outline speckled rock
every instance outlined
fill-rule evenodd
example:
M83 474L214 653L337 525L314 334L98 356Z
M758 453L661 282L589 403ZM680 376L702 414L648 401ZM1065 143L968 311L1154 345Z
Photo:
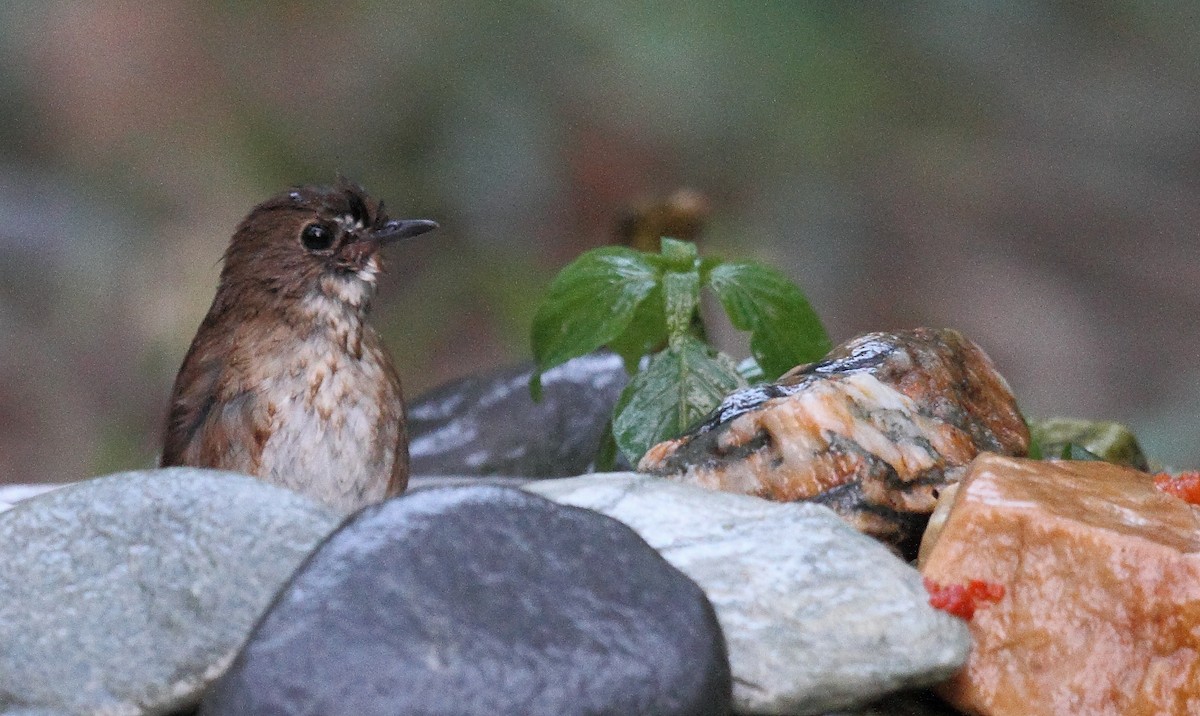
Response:
M315 544L337 525L337 516L308 499L250 477L209 470L175 468L118 474L78 483L23 501L0 516L0 713L8 716L60 713L111 715L162 714L197 702L204 687L228 665L250 628L280 586Z
M623 524L589 511L563 506L518 490L493 486L426 490L363 509L323 544L280 594L224 678L205 699L202 714L209 716L310 713L325 716L418 716L423 714L492 715L648 714L702 716L728 713L731 685L725 646L713 610L702 591Z
M543 399L534 403L528 390L533 365L523 365L450 383L409 401L408 410L412 475L499 475L537 477L573 476L587 472L594 461L607 420L628 378L619 355L598 352L569 361L543 374Z
M60 488L63 484L16 484L12 485L0 485L0 512L10 509L17 503L44 493Z
M678 439L657 444L640 460L639 470L690 484L784 501L810 500L829 506L857 528L897 547L908 559L915 556L922 531L934 507L938 490L956 481L972 458L982 451L1024 456L1030 435L1009 388L984 351L954 330L920 329L867 334L839 346L820 362L797 367L774 383L744 389L729 396L703 423Z
M978 608L969 624L976 645L965 668L938 689L941 695L964 711L992 716L1059 716L1063 714L1194 716L1200 709L1200 509L1157 488L1150 474L1100 461L1035 461L984 455L975 460L961 483L939 537L929 548L922 572L939 585L962 585L980 579L1003 587L1001 598Z
M628 524L667 559L702 587L717 611L729 647L736 712L759 714L814 714L866 704L896 689L934 684L947 678L967 660L970 642L964 623L930 607L919 574L884 546L852 529L827 508L809 503L777 503L747 496L706 490L645 475L614 473L530 483L525 489L571 505L597 510Z

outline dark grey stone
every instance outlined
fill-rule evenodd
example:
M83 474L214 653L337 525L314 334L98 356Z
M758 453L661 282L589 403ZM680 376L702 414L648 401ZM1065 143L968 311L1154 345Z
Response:
M198 702L203 689L228 665L250 629L277 590L311 549L338 524L337 515L303 496L242 475L187 467L118 474L74 484L20 502L0 516L0 714L162 714Z
M569 361L543 374L543 400L534 403L528 390L533 368L528 364L450 383L410 401L408 411L412 475L501 475L535 477L573 476L590 471L606 424L616 402L628 379L621 358L611 353L596 353Z
M601 515L505 487L468 487L424 491L363 509L317 550L282 591L229 670L204 700L203 716L280 716L305 713L325 716L470 715L675 714L694 716L729 713L731 682L724 642L712 607L697 586L671 566L628 527Z
M426 475L411 476L405 494L412 494L420 491L450 487L490 486L518 488L535 481L534 478L502 476L440 475L424 476Z

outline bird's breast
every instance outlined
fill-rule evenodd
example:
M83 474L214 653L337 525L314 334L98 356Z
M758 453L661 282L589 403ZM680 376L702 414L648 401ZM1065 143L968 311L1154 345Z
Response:
M347 512L385 497L401 434L402 398L378 338L369 330L356 332L336 331L320 332L299 341L294 350L278 354L264 376L263 389L269 425L260 460L260 473L275 483L305 492Z

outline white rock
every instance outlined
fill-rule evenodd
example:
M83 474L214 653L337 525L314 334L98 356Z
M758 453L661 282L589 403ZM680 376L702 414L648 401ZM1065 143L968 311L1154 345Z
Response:
M864 704L898 689L933 684L946 679L966 661L971 642L965 623L930 607L919 573L880 544L849 527L829 509L813 504L771 502L753 497L710 491L635 473L613 473L535 482L523 488L562 503L593 509L626 523L703 588L714 606L726 636L733 673L735 710L740 713L773 714L812 714Z
M17 503L26 499L63 487L63 484L17 484L13 485L0 485L0 512L9 509Z

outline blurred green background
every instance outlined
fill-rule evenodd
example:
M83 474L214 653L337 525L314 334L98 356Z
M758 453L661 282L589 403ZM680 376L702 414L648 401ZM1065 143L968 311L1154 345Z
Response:
M771 261L803 285L836 342L863 331L921 325L958 327L989 351L1030 415L1068 414L1125 421L1137 430L1150 455L1181 467L1200 465L1200 335L1193 327L1200 301L1200 250L1193 236L1200 216L1200 21L1191 4L1142 2L594 4L570 1L467 3L144 2L74 0L0 4L0 482L60 481L153 463L171 379L213 294L221 253L236 222L257 202L294 183L331 182L339 171L385 198L394 215L437 218L442 231L394 250L374 311L412 396L452 378L525 359L532 308L555 271L581 251L609 241L614 221L628 205L689 187L706 194L713 214L702 252ZM746 354L736 334L720 336L734 354Z

